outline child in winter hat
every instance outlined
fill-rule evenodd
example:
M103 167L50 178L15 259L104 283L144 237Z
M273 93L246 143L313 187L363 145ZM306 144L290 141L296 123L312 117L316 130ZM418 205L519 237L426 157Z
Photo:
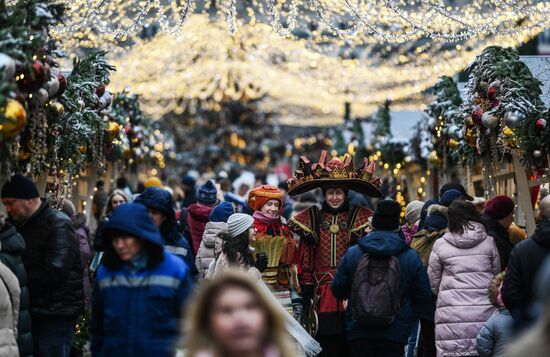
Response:
M507 355L508 346L513 338L513 327L514 321L510 313L506 308L502 300L501 290L505 274L505 272L500 272L493 280L489 289L489 299L493 305L498 308L498 313L493 316L487 321L478 334L476 342L478 352L480 357L499 357Z
M208 180L207 182L199 187L197 198L198 202L204 204L208 206L213 206L217 201L217 189L213 181L212 180Z
M422 207L424 206L424 202L416 200L409 203L406 207L405 219L406 221L404 225L402 226L402 230L405 236L406 244L410 245L413 235L418 232L418 221L419 223Z

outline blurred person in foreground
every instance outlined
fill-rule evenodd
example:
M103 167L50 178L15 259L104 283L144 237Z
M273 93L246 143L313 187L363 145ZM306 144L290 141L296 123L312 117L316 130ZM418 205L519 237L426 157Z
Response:
M230 272L221 275L215 279L204 284L201 288L189 310L188 317L188 334L186 338L186 357L292 357L298 356L285 330L284 317L280 309L276 306L277 302L263 290L248 276L242 273Z
M146 207L140 204L133 203L122 205L114 212L105 229L105 249L103 261L97 272L92 301L91 342L91 356L173 356L178 331L178 320L181 316L182 309L193 287L190 270L180 258L166 252L160 232L153 222Z

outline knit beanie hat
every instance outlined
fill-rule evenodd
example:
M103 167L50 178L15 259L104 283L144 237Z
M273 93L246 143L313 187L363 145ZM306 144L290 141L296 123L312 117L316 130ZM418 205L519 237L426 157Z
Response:
M458 183L451 183L453 182L445 184L440 188L440 196L441 198L444 194L444 193L452 189L459 191L461 193L465 200L472 201L473 201L473 197L467 194L466 190L465 190L464 186Z
M13 175L9 181L5 183L2 189L1 194L2 198L26 199L30 199L40 197L39 193L34 183L28 178L24 176L20 175Z
M440 198L440 202L442 206L448 207L454 201L458 199L462 199L464 196L464 194L458 190L454 189L450 189L445 192Z
M209 216L209 221L214 222L227 222L228 218L234 213L234 209L232 204L228 202L222 202L213 208Z
M144 187L147 188L152 187L163 188L162 182L161 181L158 177L152 176L153 177L149 177L144 183Z
M374 230L394 231L400 228L400 220L401 206L396 201L387 199L380 201L372 219L372 226Z
M199 187L197 199L199 202L205 204L210 205L214 204L217 200L217 189L215 186L214 182L210 180L207 181L207 182Z
M496 196L487 202L485 206L484 213L491 218L495 220L500 220L508 216L514 212L515 208L515 203L510 197L503 195L500 196Z
M254 220L252 216L246 214L240 213L235 213L230 216L227 221L228 225L228 232L231 237L236 237L248 230L253 224Z
M406 207L406 213L405 218L408 223L413 224L419 220L422 208L424 206L424 202L418 200L414 200L409 203Z
M255 211L259 211L265 203L272 199L279 201L280 206L280 210L282 210L283 203L282 200L282 193L278 187L271 185L262 185L251 190L248 196L248 203L249 207Z
M447 228L448 224L448 222L447 218L443 213L439 212L432 212L427 216L425 221L424 224L424 229L426 229L432 231L439 231Z

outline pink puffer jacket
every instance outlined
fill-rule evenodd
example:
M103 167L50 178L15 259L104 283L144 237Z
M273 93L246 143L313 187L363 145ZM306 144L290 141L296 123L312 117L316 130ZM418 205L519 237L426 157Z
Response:
M429 261L428 273L432 290L437 296L437 308L435 316L437 357L456 356L474 356L478 354L476 350L476 336L484 324L494 313L495 309L491 304L488 297L488 289L494 276L500 272L499 256L493 238L487 235L485 228L481 224L472 222L470 227L462 234L447 233L435 242Z

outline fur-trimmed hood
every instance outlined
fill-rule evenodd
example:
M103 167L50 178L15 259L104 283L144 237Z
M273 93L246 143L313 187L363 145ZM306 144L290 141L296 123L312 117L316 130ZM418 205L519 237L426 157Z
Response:
M428 216L434 213L438 213L443 215L447 217L448 213L448 207L446 207L442 205L436 204L432 204L428 209Z

